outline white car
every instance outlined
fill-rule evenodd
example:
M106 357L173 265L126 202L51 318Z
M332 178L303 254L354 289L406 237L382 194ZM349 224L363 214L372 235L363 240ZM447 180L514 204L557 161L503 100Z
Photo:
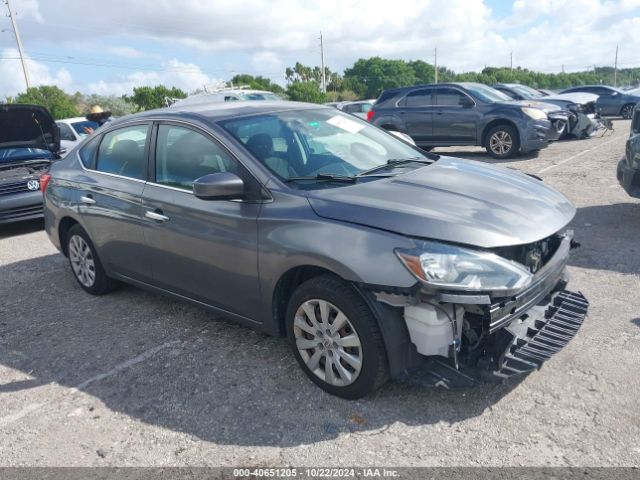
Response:
M363 100L361 101L346 101L335 104L336 108L345 112L350 113L366 120L367 114L371 109L376 100Z
M178 100L170 104L170 107L176 107L180 108L189 105L226 102L231 101L245 101L249 100L266 101L282 101L281 97L274 93L269 91L256 90L239 87L240 88L224 88L200 94L190 96L184 99Z
M58 120L56 122L60 130L61 148L66 149L67 152L77 145L82 139L90 133L85 130L86 129L96 130L100 125L96 122L90 121L83 117L73 117L75 118L70 118Z

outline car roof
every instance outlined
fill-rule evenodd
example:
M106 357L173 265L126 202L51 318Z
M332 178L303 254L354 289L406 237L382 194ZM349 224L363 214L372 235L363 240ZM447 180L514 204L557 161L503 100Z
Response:
M171 118L190 117L195 119L206 120L216 122L222 120L240 117L288 111L318 109L335 110L331 107L317 104L287 101L249 101L236 102L204 103L167 107L138 113L119 118L109 125L115 125L123 122L137 119L154 118L158 117Z

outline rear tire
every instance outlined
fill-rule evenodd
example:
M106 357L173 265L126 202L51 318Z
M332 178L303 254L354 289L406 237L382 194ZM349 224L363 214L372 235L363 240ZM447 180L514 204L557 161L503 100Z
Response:
M108 293L116 288L119 283L107 276L102 265L95 249L86 231L80 225L76 224L69 229L66 238L66 249L73 274L81 288L92 295L102 295Z
M631 119L633 115L633 113L635 106L634 104L627 104L622 107L620 114L623 119Z
M296 359L308 377L318 386L329 393L347 399L356 399L367 395L383 385L389 378L388 362L383 340L376 319L368 306L358 292L347 282L333 276L327 275L313 278L299 286L294 292L288 304L286 315L286 328Z
M513 157L519 152L520 144L518 132L512 126L506 125L499 125L491 128L486 137L485 147L487 152L494 158L499 159L505 159Z

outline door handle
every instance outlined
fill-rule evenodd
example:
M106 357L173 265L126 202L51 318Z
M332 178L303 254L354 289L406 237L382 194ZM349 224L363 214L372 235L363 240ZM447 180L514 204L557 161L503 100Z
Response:
M158 211L146 211L145 213L145 217L159 222L164 222L169 220L169 217L162 214L161 211L157 210Z
M92 194L87 194L89 195L83 196L79 199L82 203L90 205L96 203L96 200L90 195Z

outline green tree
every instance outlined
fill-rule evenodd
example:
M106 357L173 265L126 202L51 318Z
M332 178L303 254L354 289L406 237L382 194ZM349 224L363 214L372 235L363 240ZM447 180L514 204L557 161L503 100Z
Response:
M250 88L258 90L264 90L273 92L277 94L285 94L285 89L264 76L254 76L246 74L237 74L229 81L235 86L239 86L248 85Z
M368 59L360 59L350 68L346 69L344 75L350 82L350 89L354 90L358 95L368 98L376 98L383 90L396 87L413 85L417 83L417 78L414 70L408 63L402 60L390 60L379 57L373 57Z
M323 103L327 101L327 96L321 92L319 85L314 81L299 81L297 80L290 83L287 88L286 93L290 100L307 102L312 103Z
M69 95L59 88L55 86L40 86L30 88L24 93L20 94L14 99L15 103L30 104L40 105L46 107L55 119L60 119L78 116L79 113L74 104L70 95Z
M174 87L168 88L162 85L159 85L154 87L145 86L141 87L134 87L132 96L124 95L123 97L125 101L133 105L136 111L141 111L165 107L167 98L187 98L187 93L178 88Z

